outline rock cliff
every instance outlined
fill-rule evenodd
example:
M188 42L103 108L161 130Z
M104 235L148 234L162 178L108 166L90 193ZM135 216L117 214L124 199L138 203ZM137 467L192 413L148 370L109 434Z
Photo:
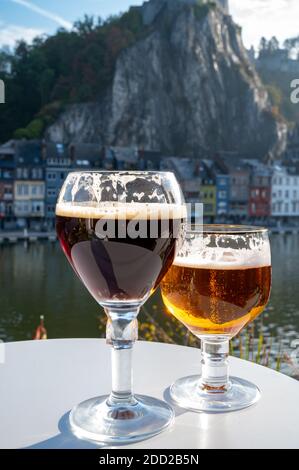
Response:
M113 81L105 96L96 103L71 105L47 131L46 136L49 140L67 143L73 141L97 142L106 145L129 146L135 145L149 149L160 149L167 154L196 154L202 148L214 152L218 150L235 151L261 158L271 151L274 156L280 154L285 144L287 126L273 115L266 92L249 60L241 39L241 30L224 11L213 4L199 5L176 1L177 8L170 8L167 1L154 19L145 36L129 48L123 51L118 58Z

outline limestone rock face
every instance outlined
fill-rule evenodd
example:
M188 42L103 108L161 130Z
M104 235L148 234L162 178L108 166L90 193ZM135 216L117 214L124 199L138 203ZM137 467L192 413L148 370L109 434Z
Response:
M49 140L66 143L72 141L96 142L106 145L129 146L135 145L148 149L159 149L169 154L195 154L204 149L212 152L220 150L237 151L256 158L271 152L274 156L279 155L285 146L287 129L285 125L272 114L267 94L249 60L241 39L241 30L221 8L178 3L176 8L168 8L166 3L155 19L147 36L122 52L117 61L113 82L106 95L99 103L71 105L48 130L46 136Z

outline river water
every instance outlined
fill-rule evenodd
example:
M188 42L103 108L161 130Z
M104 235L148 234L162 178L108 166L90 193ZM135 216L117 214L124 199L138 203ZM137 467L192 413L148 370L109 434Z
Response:
M1 245L0 250L1 275L0 282L0 339L7 341L31 340L39 321L40 315L44 315L49 338L96 337L103 335L103 312L73 273L57 243L39 242L40 243L26 245L22 243L11 245ZM248 347L244 346L243 356L250 356L248 349L258 349L259 338L271 344L271 366L275 367L278 355L292 355L294 340L299 339L299 235L274 235L271 240L273 264L273 285L270 303L266 311L256 323L253 344ZM146 305L149 316L146 321L151 317L164 328L166 315L158 292ZM291 375L299 374L294 367L282 360L279 369ZM180 330L183 337L175 341L186 344L184 330ZM247 340L244 336L243 343ZM235 347L239 344L236 340Z

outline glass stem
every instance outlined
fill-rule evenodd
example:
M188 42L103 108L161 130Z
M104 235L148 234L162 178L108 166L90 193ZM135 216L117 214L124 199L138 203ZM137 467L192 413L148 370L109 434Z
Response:
M229 375L229 366L228 362L229 350L229 339L217 338L212 339L201 338L202 343L201 354L202 372L200 384L201 389L209 393L221 393L225 392L230 388Z
M131 405L136 403L133 393L133 381L132 358L133 346L138 337L138 323L137 321L138 309L129 310L120 309L106 310L108 317L106 332L106 342L112 346L112 390L108 400L109 405Z

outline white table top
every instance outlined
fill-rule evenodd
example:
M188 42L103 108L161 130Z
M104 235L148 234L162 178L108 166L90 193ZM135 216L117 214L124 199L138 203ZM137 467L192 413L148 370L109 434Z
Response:
M110 392L110 347L106 345L104 340L84 340L58 340L11 343L5 345L5 363L0 365L0 448L92 448L96 445L76 439L68 429L68 412L76 404L85 399ZM245 410L223 414L191 413L177 407L175 424L171 429L148 440L131 445L125 448L156 449L246 448L299 448L299 382L269 369L231 357L231 373L250 380L257 384L262 392L262 397L258 404ZM134 378L135 392L160 398L167 397L167 388L176 378L199 372L200 353L197 349L153 343L138 342L135 346L134 363Z

